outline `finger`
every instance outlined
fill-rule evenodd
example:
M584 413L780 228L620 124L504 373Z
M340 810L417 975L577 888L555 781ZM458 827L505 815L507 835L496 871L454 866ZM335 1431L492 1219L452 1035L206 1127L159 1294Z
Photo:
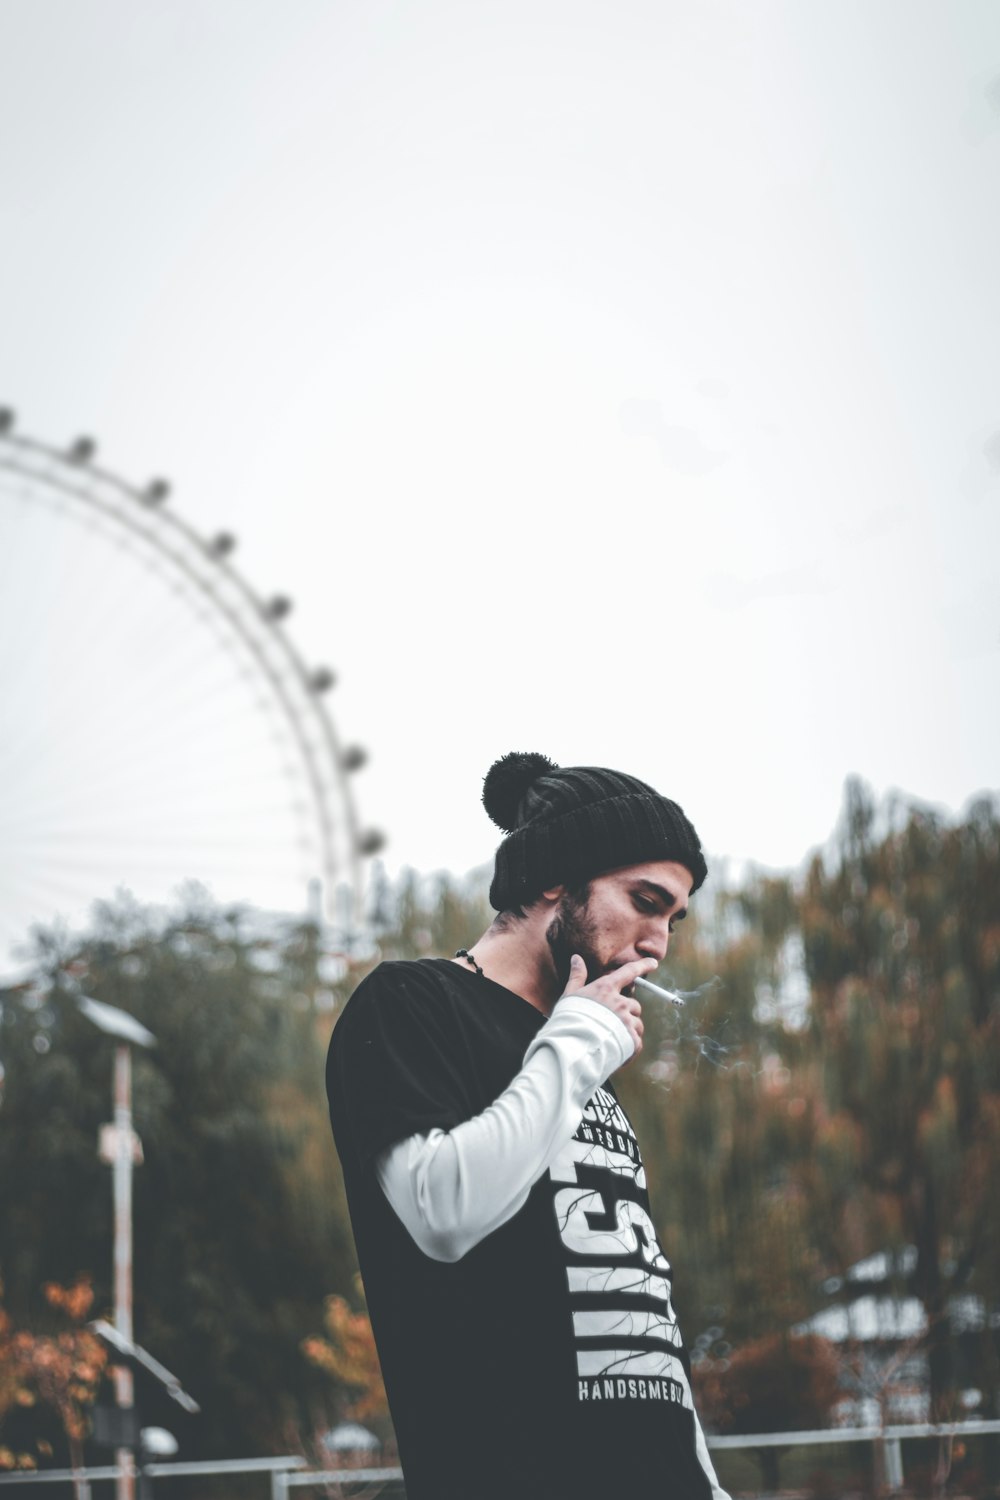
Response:
M596 998L601 998L603 1003L609 1004L611 1008L625 1015L640 1016L642 1012L641 1003L629 987L619 991L615 983L615 976L605 976L590 987Z
M582 988L587 982L587 970L583 958L577 954L573 954L570 961L570 973L564 990L564 994L572 994Z
M651 957L647 957L631 961L609 975L622 992L630 986L637 977L647 974L658 967L658 961Z

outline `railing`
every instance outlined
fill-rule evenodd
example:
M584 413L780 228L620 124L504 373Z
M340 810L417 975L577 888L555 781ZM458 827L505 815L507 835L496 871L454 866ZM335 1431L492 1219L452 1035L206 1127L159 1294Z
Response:
M288 1492L276 1487L274 1482L288 1478L297 1470L307 1469L306 1460L300 1456L286 1455L274 1457L189 1462L145 1463L138 1472L150 1480L192 1477L223 1477L227 1475L256 1474L270 1476L272 1500ZM91 1500L91 1483L117 1481L122 1472L116 1464L77 1469L18 1471L0 1475L0 1486L57 1483L71 1486L78 1484L81 1500Z
M291 1488L312 1487L320 1488L332 1484L342 1487L346 1484L394 1484L399 1486L398 1495L402 1500L406 1492L402 1489L403 1474L401 1468L361 1468L319 1471L306 1471L276 1473L272 1479L272 1500L288 1500Z
M949 1424L909 1424L896 1426L844 1428L708 1437L709 1448L717 1451L820 1446L843 1443L870 1443L884 1455L882 1481L890 1492L902 1489L904 1481L902 1444L909 1439L939 1439L1000 1434L1000 1420L973 1420ZM147 1463L141 1472L151 1480L250 1474L270 1476L270 1500L289 1500L292 1489L321 1488L335 1484L342 1487L378 1483L395 1485L402 1497L402 1470L397 1467L344 1468L324 1470L310 1469L303 1457L290 1455L281 1457L190 1462ZM110 1465L76 1470L19 1471L0 1475L0 1486L47 1484L71 1485L76 1481L85 1500L90 1500L90 1484L117 1480L120 1470Z
M847 1442L869 1442L882 1450L884 1470L879 1477L890 1494L901 1490L904 1483L902 1444L905 1439L942 1438L1000 1433L1000 1420L971 1420L960 1423L938 1424L925 1423L878 1427L821 1429L817 1430L753 1435L711 1436L707 1438L709 1447L714 1450L826 1445Z

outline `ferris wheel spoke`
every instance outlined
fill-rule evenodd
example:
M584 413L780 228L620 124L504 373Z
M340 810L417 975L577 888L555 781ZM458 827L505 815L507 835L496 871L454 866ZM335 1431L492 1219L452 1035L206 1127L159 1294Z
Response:
M244 734L240 739L235 732L239 721L216 715L185 725L189 738L182 752L163 739L163 734L147 723L128 742L110 733L83 735L78 729L71 735L52 730L47 737L15 747L10 753L0 757L0 776L17 779L23 796L32 785L44 785L54 769L72 762L75 785L82 791L88 776L99 776L103 785L131 775L146 777L158 770L170 774L193 761L198 743L214 748L228 744L237 763L227 775L240 774L240 763L269 759L273 766L279 765L282 751L287 752L287 742L270 733ZM203 773L224 780L223 767L206 765Z
M117 806L98 821L86 822L77 802L52 809L48 805L27 807L15 813L4 814L0 836L9 841L47 838L51 836L98 836L103 830L122 829L134 832L139 823L136 812L130 803ZM222 804L213 792L199 802L194 795L186 795L179 810L171 803L150 805L149 799L137 799L142 827L175 829L185 826L184 820L196 829L206 815L211 815L214 827L225 828L229 822L236 827L246 827L246 810L243 804ZM287 827L289 803L272 803L254 800L254 830ZM273 793L273 785L260 782L261 789ZM308 810L303 802L299 808L304 815Z
M12 433L8 422L0 421L0 665L7 722L0 747L0 892L7 892L0 927L8 936L64 903L74 910L120 886L158 896L190 877L217 883L228 899L284 901L301 910L306 880L318 878L330 896L347 882L359 904L362 845L345 756L321 694L330 678L309 673L281 624L288 605L259 597L233 565L231 537L203 538L165 500L164 486L132 487L95 464L91 447L78 444L71 455Z
M90 870L102 877L103 882L113 881L127 883L129 876L148 871L161 875L168 875L180 880L204 878L206 871L239 870L249 868L264 869L283 878L292 878L300 867L286 856L283 863L277 863L263 851L251 845L250 865L246 847L213 851L211 859L185 860L182 853L180 860L166 850L145 854L131 852L126 862L120 854L97 847L85 846L78 855L60 853L59 864L67 876L83 877Z
M40 741L21 743L0 760L4 775L17 775L26 784L48 774L49 766L70 763L78 772L95 769L143 773L159 765L185 767L203 760L206 772L220 779L238 770L239 760L232 771L208 765L208 753L201 757L198 746L204 745L207 752L227 747L237 752L240 760L252 764L266 754L277 765L282 754L288 759L288 741L263 723L257 733L239 732L239 716L207 715L204 720L178 721L170 738L148 716L135 725L121 726L95 725L92 732L78 725L68 734L54 725Z
M58 830L48 833L34 832L18 840L18 853L36 849L56 849L67 852L67 860L84 857L88 850L100 851L107 858L141 860L146 857L136 851L143 849L136 833L156 833L156 849L168 853L172 859L175 851L186 852L196 847L199 854L211 855L213 851L237 848L251 851L261 847L262 841L259 836L240 835L238 831L208 839L200 836L196 846L193 839L194 829L188 832L170 832L158 827L138 830L134 827Z
M157 906L175 902L184 888L196 884L216 892L220 900L239 904L241 899L231 875L213 871L206 877L178 875L171 869L146 896L137 898L129 880L111 875L102 880L91 871L68 872L58 877L27 878L16 885L0 881L0 901L6 914L16 910L18 902L30 901L31 915L27 921L12 922L9 915L0 916L0 940L5 943L9 954L15 957L30 945L32 927L47 929L62 920L74 925L89 919L97 905L117 905L121 898L138 899L140 906Z
M247 676L226 676L221 663L202 648L179 660L169 660L163 655L149 661L138 681L134 680L129 693L129 710L132 724L141 724L156 717L155 710L168 694L173 713L182 716L195 707L219 703L222 692L238 713L242 713L248 693ZM92 674L75 669L68 676L68 691L63 691L57 701L48 700L44 721L36 727L33 738L23 739L24 753L34 757L44 745L50 745L62 721L71 729L89 721L89 734L100 729L100 721L87 714L88 697L93 691ZM67 678L68 665L60 663L61 677ZM277 721L272 707L268 704L267 715Z
M0 759L4 775L16 775L26 783L46 777L50 766L71 757L76 767L99 767L123 773L133 769L141 773L162 766L190 764L202 743L211 750L228 746L239 759L254 760L266 755L276 764L292 750L288 738L270 723L253 724L245 713L221 711L217 703L206 703L201 717L176 717L171 737L165 740L163 728L149 715L142 716L123 733L121 724L74 725L69 732L54 724L47 731L10 748ZM223 768L216 766L214 774L222 778Z

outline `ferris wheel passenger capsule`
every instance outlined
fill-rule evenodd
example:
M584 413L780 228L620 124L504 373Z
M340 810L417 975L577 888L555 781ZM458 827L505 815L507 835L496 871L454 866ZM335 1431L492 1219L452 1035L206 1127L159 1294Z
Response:
M328 691L336 685L336 675L328 667L319 667L312 672L309 678L309 685L312 691L318 694Z
M231 532L220 532L207 543L207 549L212 556L221 559L231 554L237 546L237 538Z
M69 461L75 464L84 465L90 463L96 454L97 446L95 439L85 436L81 436L72 443L67 454Z

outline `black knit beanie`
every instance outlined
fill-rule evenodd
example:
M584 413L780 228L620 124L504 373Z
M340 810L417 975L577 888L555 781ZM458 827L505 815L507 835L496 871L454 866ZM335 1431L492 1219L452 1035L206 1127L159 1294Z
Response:
M531 904L543 890L562 884L574 889L600 873L628 865L663 860L678 862L691 871L696 891L707 877L707 867L696 831L679 806L633 776L600 767L560 767L542 754L512 752L495 761L484 780L483 803L490 818L509 835L498 848L490 896L491 906L500 911Z

